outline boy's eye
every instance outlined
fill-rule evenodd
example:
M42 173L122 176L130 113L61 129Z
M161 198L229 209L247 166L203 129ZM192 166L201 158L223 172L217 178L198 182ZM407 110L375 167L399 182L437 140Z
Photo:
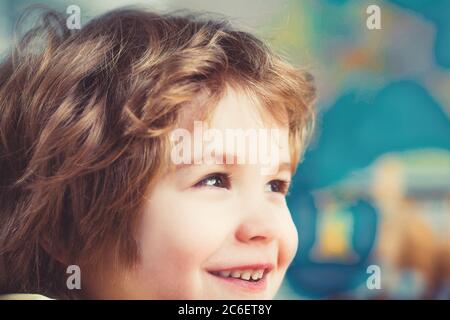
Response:
M213 173L204 178L193 186L196 187L200 187L205 186L230 189L230 178L228 174L222 173Z
M288 192L289 183L287 181L281 180L273 180L266 184L266 191L271 192L280 193L284 195L286 195Z

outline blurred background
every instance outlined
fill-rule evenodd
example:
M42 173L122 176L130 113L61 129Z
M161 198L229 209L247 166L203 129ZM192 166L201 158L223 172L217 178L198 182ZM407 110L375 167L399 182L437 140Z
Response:
M275 50L297 65L308 68L315 76L318 88L318 123L315 135L294 180L288 203L299 232L299 250L277 297L281 299L450 299L450 0L400 0L381 1L349 0L230 0L226 1L176 0L130 1L120 0L98 1L82 0L56 1L0 0L0 53L4 53L10 44L14 22L24 8L32 4L40 3L65 12L69 5L80 6L82 24L97 15L118 7L136 4L164 12L182 9L190 11L216 13L226 16L237 26L256 34L271 44ZM381 11L381 29L369 30L365 21L371 16L366 11L370 4L377 4Z

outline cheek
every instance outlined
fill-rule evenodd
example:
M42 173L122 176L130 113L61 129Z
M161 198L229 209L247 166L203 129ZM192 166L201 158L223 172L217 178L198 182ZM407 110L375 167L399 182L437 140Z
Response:
M294 223L288 210L286 214L281 216L283 217L279 224L280 228L279 230L278 247L278 261L277 272L272 275L274 282L271 300L275 295L279 289L282 283L287 270L289 266L293 260L297 251L298 245L298 233Z
M283 225L283 231L281 232L282 236L281 241L281 249L280 247L281 255L280 253L283 263L283 267L287 268L294 258L296 254L298 247L299 238L298 237L298 231L292 219L291 215L288 210L288 215L286 216L285 221Z
M140 273L143 277L147 274L159 275L157 280L153 276L152 282L158 282L168 290L171 287L178 292L182 291L196 294L196 285L200 289L203 264L219 249L229 234L230 227L219 218L225 213L218 211L223 209L218 208L212 204L204 203L200 205L198 201L192 201L179 195L174 195L170 197L161 197L156 201L149 202L143 213L138 238L140 245L141 254Z
M226 225L220 219L220 214L215 206L201 205L195 202L185 201L179 197L174 197L177 201L161 202L148 208L144 215L141 233L144 246L151 247L154 252L157 246L166 255L169 253L186 256L193 260L197 261L215 249L223 240L228 232Z

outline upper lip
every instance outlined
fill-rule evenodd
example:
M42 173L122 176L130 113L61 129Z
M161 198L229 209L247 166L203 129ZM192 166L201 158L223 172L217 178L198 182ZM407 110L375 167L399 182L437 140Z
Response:
M239 271L250 270L259 270L263 269L265 274L269 272L273 269L273 264L271 263L259 263L255 264L252 264L236 266L224 267L216 268L207 270L210 272L230 271L241 270Z

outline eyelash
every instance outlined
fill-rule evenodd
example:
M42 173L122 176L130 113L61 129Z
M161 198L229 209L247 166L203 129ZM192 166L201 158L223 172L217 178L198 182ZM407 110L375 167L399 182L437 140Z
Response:
M198 188L207 186L211 187L222 188L230 189L231 187L231 175L226 173L223 173L217 172L208 175L195 184L194 187ZM271 183L275 183L275 181L278 185L278 191L272 191L275 193L279 193L287 196L289 187L289 182L285 180L279 179L275 179L270 181L268 182ZM206 183L213 178L221 178L216 180L217 181L221 181L222 186L217 186Z

